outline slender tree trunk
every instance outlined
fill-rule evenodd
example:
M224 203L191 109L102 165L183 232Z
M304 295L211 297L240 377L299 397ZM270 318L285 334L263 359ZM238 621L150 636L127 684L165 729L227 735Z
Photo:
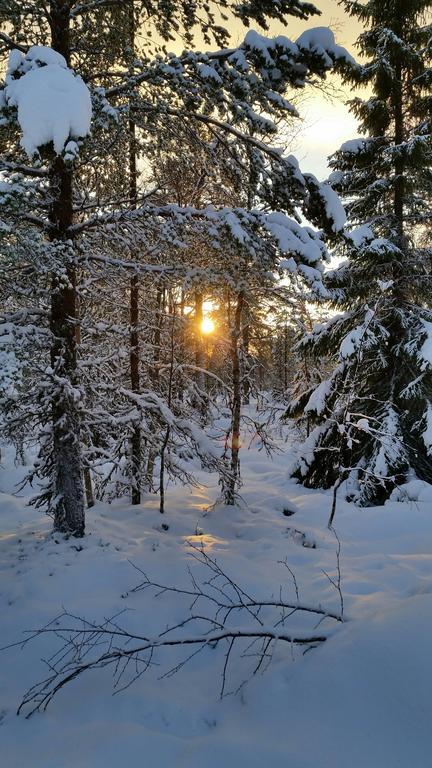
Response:
M203 316L203 296L201 292L197 291L195 293L195 363L198 370L196 372L196 383L200 391L204 392L205 386L205 375L204 371L205 365L205 355L202 330Z
M161 344L163 320L165 307L165 288L158 287L157 291L156 300L155 329L153 341L153 364L150 370L150 375L153 386L157 392L159 388L159 365L161 353ZM153 490L153 480L155 460L157 455L155 451L150 448L146 467L145 480L146 487L151 491ZM153 428L158 429L157 422Z
M230 472L231 476L225 490L225 503L228 505L235 505L235 492L239 478L240 462L239 458L240 444L241 400L241 385L240 346L242 315L244 304L244 296L243 292L238 292L231 334L230 352L232 367L232 387L233 391L231 411L231 441Z
M396 155L394 170L395 176L394 189L393 208L398 247L404 252L407 246L405 235L404 208L406 163L402 151ZM400 147L405 140L404 96L403 75L403 67L399 58L394 63L394 78L392 98L392 103L394 115L394 145ZM403 306L406 300L407 286L405 275L403 271L405 266L401 264L401 260L397 259L393 266L393 276L394 280L393 297L397 306ZM395 313L388 344L392 359L396 349L400 349L400 341L404 334L398 313ZM391 400L395 407L404 408L404 404L394 392L396 369L392 361L392 380L390 386ZM404 12L402 8L399 12L402 16L400 23L395 25L395 35L403 37Z
M185 293L182 287L180 291L178 306L178 315L177 313L178 320L176 334L176 353L177 359L181 360L185 359L186 352L185 345L185 326L184 322L185 312ZM184 400L185 396L185 387L181 377L179 377L174 386L173 397L174 395L180 400Z
M205 371L208 365L208 350L202 329L203 320L204 316L203 311L203 294L199 291L195 291L195 363L196 367L195 380L197 388L200 392L197 396L195 405L199 411L201 424L205 424L208 413L208 404L206 396L206 376Z
M139 332L139 288L140 288L138 275L132 275L130 283L130 377L132 393L140 394L140 356L139 347L140 343ZM141 503L142 451L142 439L140 422L133 425L131 440L131 463L132 467L131 502L135 506ZM129 134L129 155L128 159L129 169L129 193L131 209L137 207L137 188L138 184L137 163L137 153L136 130L135 122L131 119L128 126ZM134 4L130 1L129 8L129 28L130 48L133 53L135 47L135 27Z
M130 291L130 370L131 388L134 393L140 394L139 347L139 332L138 328L139 320L139 277L135 275L131 278ZM142 463L141 428L139 423L133 426L131 441L132 483L131 494L131 502L135 505L141 503L141 479Z
M87 506L88 508L92 508L94 506L95 502L93 487L91 475L91 471L87 466L84 470L84 483L85 491Z
M66 284L63 275L60 280L55 274L52 279L50 330L52 335L51 366L58 382L52 401L54 482L57 501L54 513L54 529L80 537L84 534L85 522L84 497L82 479L82 462L80 442L80 423L78 409L71 391L77 384L76 324L77 320L76 271L72 254L66 265ZM52 226L51 240L55 243L67 240L71 237L68 231L73 221L72 192L72 171L61 156L56 156L50 165L50 188L52 200L49 217ZM70 63L69 1L57 0L50 3L51 46Z
M165 289L161 287L158 287L156 295L155 326L153 341L153 364L151 370L151 377L153 386L157 388L159 384L159 365L161 354L161 344L163 320L165 305Z
M160 453L159 491L160 501L159 510L162 515L165 511L165 462L166 450L169 442L171 431L169 424L166 429L164 438ZM175 305L173 302L171 316L172 317L170 345L170 361L167 402L168 408L171 408L172 403L174 368L175 327L176 314L175 313Z
M288 388L288 327L287 320L285 317L284 334L284 344L283 367L283 379L284 393L286 393Z
M399 243L399 247L403 249L405 244L404 231L404 206L405 184L405 160L401 153L395 162L394 208L394 213ZM405 140L404 112L403 107L403 84L402 79L403 75L401 63L399 61L395 67L395 82L393 94L393 100L395 131L395 145L400 146Z
M83 472L86 503L88 508L92 508L95 503L91 471L90 467L84 466ZM76 308L77 320L75 336L77 346L79 350L81 343L81 305L79 293L77 291L76 298ZM85 438L83 438L83 444L87 445Z
M250 328L251 314L248 302L244 302L243 312L242 335L242 355L244 363L243 392L243 401L245 405L249 405L250 401L250 392L251 386L249 376L250 359L249 355L250 337Z

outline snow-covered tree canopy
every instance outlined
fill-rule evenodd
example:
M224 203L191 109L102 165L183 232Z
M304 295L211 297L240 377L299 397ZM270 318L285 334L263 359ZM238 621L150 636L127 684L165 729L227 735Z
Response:
M359 39L359 49L366 62L346 75L350 83L372 86L372 96L365 100L357 98L350 103L365 136L345 143L330 161L334 170L330 178L331 186L340 193L346 205L348 225L335 252L343 259L339 267L328 274L326 283L338 314L335 319L303 340L303 346L317 355L332 354L335 364L331 378L293 404L292 412L306 411L320 423L307 444L307 457L300 458L296 473L308 483L330 485L341 475L352 480L351 492L364 503L381 501L411 472L430 482L430 402L432 395L432 368L428 356L431 315L430 307L432 250L430 245L432 138L430 115L431 61L429 3L416 0L408 3L344 2L346 9L367 24Z
M123 72L105 73L104 79L115 80L108 88L92 84L95 140L88 142L88 154L83 160L99 167L101 174L107 160L105 142L116 128L126 130L132 116L142 141L151 145L160 134L168 132L181 120L208 128L210 139L207 144L212 159L222 142L228 146L230 164L240 178L248 159L257 178L256 202L267 208L280 210L277 227L273 216L264 230L270 235L277 250L291 257L283 262L291 273L298 262L303 277L320 292L320 262L325 253L319 230L306 229L300 234L300 211L317 227L331 233L340 230L344 223L340 204L328 185L321 185L310 175L302 175L294 157L267 143L277 132L276 121L298 114L285 95L288 89L302 88L311 77L322 77L332 68L346 69L354 64L349 54L335 43L333 34L326 27L304 32L295 43L284 37L268 39L250 30L239 47L203 54L159 55L155 58L136 57ZM89 133L90 108L87 89L79 76L68 69L62 56L40 46L32 46L25 55L15 49L11 54L2 101L5 127L17 121L23 133L21 143L28 155L53 141L53 148L71 162L78 156L79 147L76 141ZM148 203L130 212L128 204L112 213L106 210L106 201L101 201L97 214L72 224L69 234L74 236L98 225L110 226L125 219L143 222L159 214L163 218L186 219L191 226L199 221L200 211L155 208ZM202 211L201 216L220 226L243 247L251 246L253 254L259 252L259 243L254 243L254 233L266 220L261 213L240 211L227 217L226 212ZM48 232L53 225L34 210L34 221ZM87 189L84 200L76 200L77 210L86 210L92 191ZM2 167L7 171L12 161L6 154ZM38 118L32 119L35 103L38 107ZM68 102L64 110L59 102L60 97ZM42 175L48 171L43 166L37 171ZM306 246L314 240L312 251ZM39 193L47 188L41 184Z
M188 437L184 427L194 418L191 408L173 392L186 385L177 378L173 353L160 383L155 374L157 355L141 337L139 292L145 284L156 316L145 321L147 329L159 324L161 295L174 306L174 292L205 281L226 285L235 297L239 314L249 285L275 292L278 275L287 275L316 295L326 295L322 282L327 236L334 238L345 224L340 203L330 187L301 172L296 160L278 144L278 126L297 117L292 95L335 70L345 73L356 65L327 28L317 27L292 40L285 36L270 38L247 27L255 21L264 31L273 19L287 22L290 16L305 18L318 12L312 5L297 0L179 4L138 0L131 2L53 0L50 4L11 1L1 5L0 18L9 31L0 35L0 53L9 54L6 77L1 92L2 184L0 192L5 273L20 275L13 299L5 285L7 338L21 338L19 357L28 377L21 387L26 394L11 405L6 431L44 436L34 474L48 480L37 502L50 503L58 528L83 531L81 461L113 460L118 470L133 478L134 491L142 481L142 446L146 440L148 464L169 446L172 470L180 436L197 450L197 433ZM233 193L182 204L159 190L151 173L155 157L183 134L208 160L214 178ZM100 330L100 295L105 295L104 328L116 327L120 356L115 363ZM230 48L228 28L217 23L220 13L243 21L244 41ZM122 309L112 308L114 323L109 318L107 286L112 286ZM189 48L180 54L169 53L168 43L179 36ZM193 35L202 35L207 52L191 50ZM40 350L36 373L29 364L32 344ZM150 436L151 429L165 435L162 444ZM96 339L101 346L101 356L93 355ZM129 299L129 316L122 306Z

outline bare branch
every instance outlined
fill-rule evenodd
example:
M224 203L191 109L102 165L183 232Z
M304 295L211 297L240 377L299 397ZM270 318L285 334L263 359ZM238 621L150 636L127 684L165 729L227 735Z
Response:
M300 613L307 619L309 614L318 616L320 625L326 618L342 623L344 615L328 611L321 607L300 604L298 586L290 568L286 565L294 581L298 603L288 603L282 600L261 600L251 596L233 580L219 564L202 549L191 543L193 560L206 569L209 578L201 582L189 569L192 589L185 589L152 581L138 566L133 567L145 577L129 594L134 594L147 588L152 589L156 598L169 594L187 599L189 606L183 619L162 630L155 637L136 633L119 624L119 614L99 622L89 621L66 611L43 628L31 632L21 645L25 645L41 635L55 636L60 642L60 646L46 662L49 669L49 676L28 690L17 711L28 710L27 718L36 711L45 710L56 694L70 682L91 669L112 667L115 691L125 690L151 667L158 663L156 653L172 648L191 648L186 657L178 659L160 675L161 679L176 674L198 654L210 647L225 646L224 659L222 667L220 696L227 695L227 680L231 659L236 660L234 670L237 675L240 663L250 668L245 678L235 690L239 691L252 676L265 669L271 661L274 648L278 642L288 644L292 652L294 647L313 648L326 641L328 634L315 631L314 627L306 624L304 630L291 632L285 626L290 616ZM337 579L332 581L340 596L340 565L338 558Z
M11 50L17 49L23 53L27 53L28 47L22 45L13 40L10 36L3 32L0 32L0 41L6 44L6 47Z

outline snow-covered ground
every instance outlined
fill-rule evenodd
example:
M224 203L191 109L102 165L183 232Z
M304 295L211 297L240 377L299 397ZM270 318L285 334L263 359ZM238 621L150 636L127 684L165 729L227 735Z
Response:
M113 696L110 670L93 671L64 688L46 711L27 720L14 713L26 688L47 674L41 658L48 658L57 645L54 636L41 638L25 648L3 651L0 669L0 727L1 765L5 768L110 768L116 766L223 768L288 766L292 768L427 768L431 765L432 667L432 502L404 500L365 510L339 501L335 524L341 543L342 588L347 621L340 626L325 620L319 628L329 633L327 642L303 656L281 642L267 671L256 675L240 693L219 699L224 648L207 649L174 676L161 680L160 675L178 658L172 650L158 657L162 667L153 667L125 692ZM285 596L294 599L293 585L286 568L277 561L287 560L297 577L301 600L338 611L340 597L323 571L336 576L336 540L326 526L331 504L330 494L305 490L286 479L287 456L281 453L268 459L254 447L242 456L244 506L240 509L218 507L205 511L218 494L216 484L192 490L170 486L167 496L167 531L162 530L156 500L150 498L137 509L120 503L96 506L88 515L88 536L81 542L50 537L50 521L25 505L25 499L13 495L14 484L20 473L7 453L0 477L1 646L21 639L23 631L44 625L64 608L94 620L127 608L126 620L150 634L184 615L184 604L168 594L155 598L148 592L129 592L140 579L131 561L160 582L189 586L187 564L193 564L189 542L202 545L246 591L260 597L278 596L282 585ZM234 663L229 673L229 688L242 683L242 669ZM282 513L287 506L296 511L289 517Z

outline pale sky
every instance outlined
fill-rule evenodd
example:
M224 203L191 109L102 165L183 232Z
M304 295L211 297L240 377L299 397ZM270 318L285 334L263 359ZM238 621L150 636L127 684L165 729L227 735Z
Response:
M358 135L357 124L342 101L352 96L346 92L342 95L342 99L326 99L318 92L305 93L304 102L299 104L299 112L304 119L303 128L291 149L300 162L302 170L312 172L321 179L326 178L328 171L326 158L344 142ZM348 16L335 0L314 0L314 4L322 11L322 15L313 17L307 22L292 20L285 29L279 24L274 24L271 29L271 34L284 34L294 39L305 29L317 26L328 26L333 29L337 42L346 47L354 56L358 55L353 44L361 31L361 27L356 19ZM339 85L330 74L328 81Z
M345 141L354 138L358 135L357 124L343 102L352 95L345 92L340 99L326 99L321 93L308 89L302 96L298 109L304 121L302 127L289 150L298 158L302 170L312 172L323 180L328 174L327 157L331 154ZM283 34L292 39L296 39L305 29L320 26L328 26L333 29L337 42L345 47L356 57L355 41L361 31L361 27L356 20L346 14L336 0L313 0L315 5L322 12L321 16L311 17L307 22L291 19L285 27L279 23L272 24L269 35ZM244 35L244 29L233 35L233 42L238 44ZM329 74L328 81L340 87L340 83Z
M309 88L300 93L295 92L295 102L302 119L287 150L296 156L302 170L312 172L321 180L327 178L329 171L326 158L337 150L342 143L358 136L357 122L349 112L344 102L353 96L352 92L340 92L337 98L324 97L318 90ZM306 29L322 26L330 27L334 32L337 43L346 47L352 55L358 56L354 44L362 28L355 18L348 16L336 0L311 0L321 12L321 16L313 16L307 21L301 21L290 17L286 26L280 23L273 23L267 33L255 26L259 32L271 36L282 34L294 40ZM244 37L246 30L238 21L236 25L232 21L228 23L232 31L231 44L240 44ZM327 79L328 83L336 86L341 90L340 80L330 74ZM184 45L179 41L179 45L168 46L179 53ZM197 47L203 51L208 47L202 42L197 41Z

